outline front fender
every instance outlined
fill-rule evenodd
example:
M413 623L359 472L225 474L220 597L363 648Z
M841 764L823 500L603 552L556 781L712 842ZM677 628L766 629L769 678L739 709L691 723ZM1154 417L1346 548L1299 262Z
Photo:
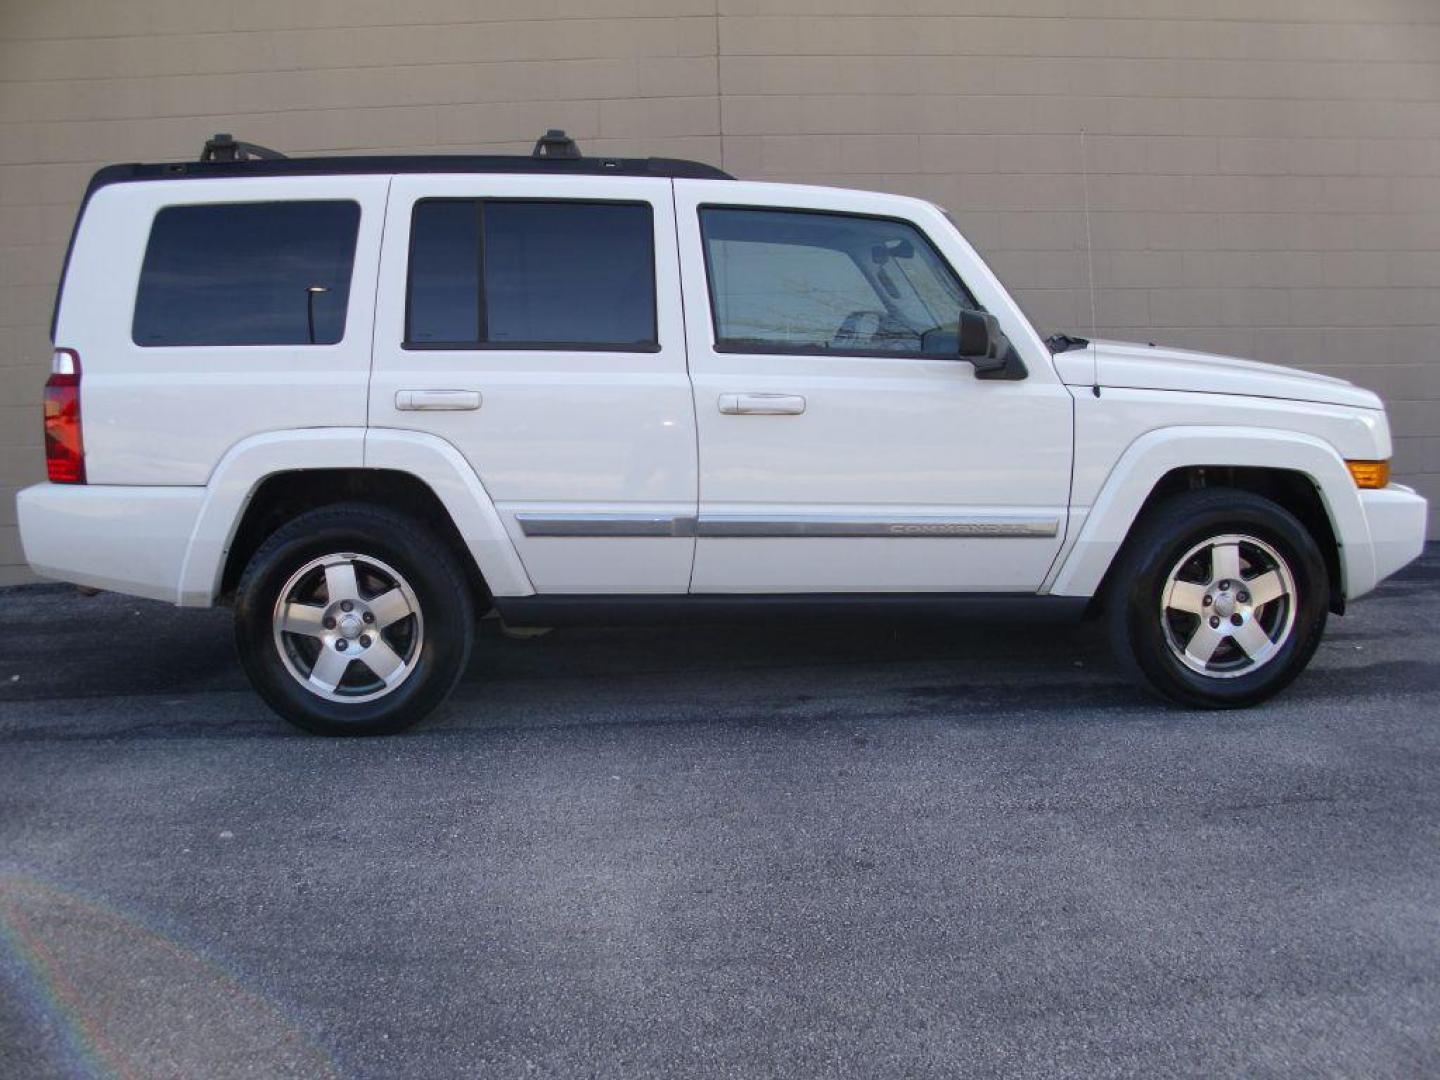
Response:
M1340 547L1341 587L1346 598L1356 598L1373 588L1377 579L1370 531L1358 491L1340 454L1326 441L1306 434L1258 428L1193 426L1157 429L1137 438L1119 458L1090 509L1072 508L1072 523L1078 510L1084 520L1073 545L1059 561L1046 591L1056 595L1091 596L1097 592L1108 569L1157 483L1175 469L1198 466L1229 466L1283 470L1303 474L1316 485Z

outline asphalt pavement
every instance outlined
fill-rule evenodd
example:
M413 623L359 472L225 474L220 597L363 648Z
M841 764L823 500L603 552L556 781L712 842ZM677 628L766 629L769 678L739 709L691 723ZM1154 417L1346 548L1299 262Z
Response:
M1253 711L1206 715L1165 707L1121 681L1093 628L850 624L560 630L523 642L484 627L471 670L450 704L421 728L394 739L326 740L293 733L251 694L231 653L228 611L196 611L48 586L0 591L0 1076L484 1077L1427 1076L1440 1069L1440 548L1334 621L1310 671L1279 699Z

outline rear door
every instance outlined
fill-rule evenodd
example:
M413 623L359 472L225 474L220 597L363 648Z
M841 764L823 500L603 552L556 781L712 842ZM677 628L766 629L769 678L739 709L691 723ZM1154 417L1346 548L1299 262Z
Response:
M670 181L665 179L471 174L442 176L396 176L391 188L380 279L370 400L370 425L427 432L450 442L469 460L497 508L538 593L685 593L691 569L697 476L693 405L687 377Z

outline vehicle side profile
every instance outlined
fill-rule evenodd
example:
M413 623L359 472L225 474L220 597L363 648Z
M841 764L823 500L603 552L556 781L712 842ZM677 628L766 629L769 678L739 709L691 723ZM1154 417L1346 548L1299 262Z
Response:
M444 700L467 664L477 619L492 612L511 626L835 612L1104 620L1120 658L1150 688L1186 707L1239 707L1263 700L1289 683L1312 657L1328 620L1422 551L1426 501L1389 479L1390 431L1380 398L1337 378L1196 352L1040 334L943 210L923 200L879 193L736 180L709 166L676 160L586 158L554 131L528 157L282 158L219 135L200 162L109 166L94 176L77 221L56 306L44 418L49 479L17 496L22 545L37 574L187 606L233 605L240 660L266 703L304 729L327 734L396 732Z

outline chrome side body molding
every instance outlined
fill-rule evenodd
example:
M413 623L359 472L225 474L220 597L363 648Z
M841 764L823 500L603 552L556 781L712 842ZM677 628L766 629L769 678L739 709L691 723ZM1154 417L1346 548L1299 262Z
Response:
M895 519L854 515L836 516L817 514L780 515L763 517L732 514L707 514L699 516L697 534L704 537L905 538L1049 538L1057 535L1060 523L1058 518L1049 515L943 516L920 516Z
M608 513L522 513L514 515L526 537L606 538L611 537L693 537L696 533L696 518L691 516Z
M988 516L920 516L901 518L811 514L765 516L734 514L662 515L587 513L565 514L521 512L515 517L526 537L596 537L809 538L1052 538L1059 533L1060 519L1048 514L1012 514Z

